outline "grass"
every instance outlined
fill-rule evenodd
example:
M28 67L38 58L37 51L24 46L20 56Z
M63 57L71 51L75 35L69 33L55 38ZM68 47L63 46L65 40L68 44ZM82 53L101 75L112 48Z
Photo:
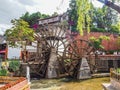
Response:
M73 82L66 83L62 86L60 90L102 90L103 89L101 84L103 83L107 83L110 82L109 77L104 77L106 78L97 78L85 80L81 81Z
M38 80L30 82L32 83L31 86L32 89L36 88L37 90L39 87L39 90L102 90L103 88L102 87L102 83L106 83L110 82L109 77L104 77L102 78L96 78L85 80L72 80L60 79L48 80L50 79L46 80L47 79L43 80Z

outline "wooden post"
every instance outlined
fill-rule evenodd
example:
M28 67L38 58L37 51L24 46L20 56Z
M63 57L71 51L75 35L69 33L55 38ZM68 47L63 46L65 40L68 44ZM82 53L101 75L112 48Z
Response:
M29 84L30 81L30 67L28 66L26 66L26 77L28 81Z
M110 78L112 78L112 76L113 68L110 68Z

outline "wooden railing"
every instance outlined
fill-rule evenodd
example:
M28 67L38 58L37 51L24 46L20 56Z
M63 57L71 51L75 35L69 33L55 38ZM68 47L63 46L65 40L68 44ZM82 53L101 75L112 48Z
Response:
M116 55L111 54L107 55L98 55L97 58L99 58L101 60L120 60L120 55ZM96 56L95 55L91 55L92 58Z
M98 56L100 59L101 60L120 60L120 55L98 55Z

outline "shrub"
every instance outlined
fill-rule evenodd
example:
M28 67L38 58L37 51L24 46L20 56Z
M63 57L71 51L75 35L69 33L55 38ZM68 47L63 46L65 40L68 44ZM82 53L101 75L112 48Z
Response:
M14 61L10 61L9 66L9 70L14 72L18 70L19 70L20 64L21 63L17 60L12 60Z
M120 68L118 68L116 69L117 73L120 73Z
M99 28L91 27L91 32L106 32L106 30L102 28Z
M7 70L5 69L1 69L0 72L0 76L7 76Z

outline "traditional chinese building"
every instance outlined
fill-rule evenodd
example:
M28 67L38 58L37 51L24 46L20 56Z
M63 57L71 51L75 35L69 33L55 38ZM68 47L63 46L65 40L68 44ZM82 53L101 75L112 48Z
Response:
M49 17L50 18L40 19L39 18L38 23L39 27L41 25L49 24L56 25L60 23L61 22L68 21L68 17L67 13L65 13L60 15Z

